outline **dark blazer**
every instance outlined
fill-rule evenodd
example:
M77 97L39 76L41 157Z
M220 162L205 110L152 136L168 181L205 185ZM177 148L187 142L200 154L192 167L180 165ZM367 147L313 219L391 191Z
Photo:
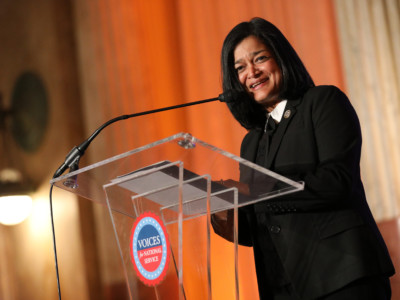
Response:
M301 98L287 102L284 115L273 137L264 167L294 180L301 180L305 182L305 190L258 203L249 208L241 210L239 214L239 240L241 244L253 246L260 294L263 300L268 285L283 285L290 282L302 299L313 299L336 290L361 277L378 275L391 276L395 272L386 247L367 204L360 176L361 132L358 117L348 99L338 88L331 86L320 86L309 89ZM241 157L250 161L255 162L259 142L263 130L252 130L244 137L241 148ZM241 174L243 181L247 181L246 174Z

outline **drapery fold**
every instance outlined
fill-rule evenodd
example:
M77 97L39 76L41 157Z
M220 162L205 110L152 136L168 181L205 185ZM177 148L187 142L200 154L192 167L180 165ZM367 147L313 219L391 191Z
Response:
M335 0L335 5L337 13L339 33L344 67L349 96L358 113L363 131L362 174L368 200L371 208L377 220L390 219L399 215L400 184L400 138L398 134L400 130L399 120L400 102L400 59L398 53L400 53L400 2L395 0L358 1L350 0Z

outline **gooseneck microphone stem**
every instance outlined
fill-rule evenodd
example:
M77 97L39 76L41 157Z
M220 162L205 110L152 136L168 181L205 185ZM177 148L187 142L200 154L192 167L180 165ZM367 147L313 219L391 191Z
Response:
M90 145L90 143L104 128L113 123L122 120L126 119L140 116L159 112L175 109L190 106L214 101L219 100L219 97L215 97L217 98L212 98L183 104L157 109L137 113L133 114L123 115L112 119L105 123L100 127L83 143L81 145L86 144L87 141Z
M59 177L66 169L70 168L77 169L77 167L80 157L83 156L86 150L94 138L106 127L115 122L126 119L159 112L180 108L195 105L214 101L218 100L222 102L228 102L227 95L221 94L219 97L202 100L163 108L131 114L119 116L108 121L99 127L91 136L78 146L74 147L68 154L64 162L57 170L54 174L53 178Z

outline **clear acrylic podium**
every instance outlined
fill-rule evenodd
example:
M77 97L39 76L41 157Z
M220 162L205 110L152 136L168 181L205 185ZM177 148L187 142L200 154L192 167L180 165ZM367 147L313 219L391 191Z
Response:
M214 285L220 280L233 282L233 286L226 289L226 299L240 299L240 283L238 272L240 257L238 250L238 208L304 189L302 182L295 182L201 141L184 132L97 163L52 180L55 186L108 207L124 269L127 287L130 299L140 299L144 289L156 299L218 299ZM223 254L213 229L216 221L230 236L223 237L228 240Z

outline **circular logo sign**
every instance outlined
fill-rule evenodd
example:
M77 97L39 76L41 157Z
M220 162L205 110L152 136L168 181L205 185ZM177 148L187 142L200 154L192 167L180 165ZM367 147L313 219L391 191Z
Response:
M150 286L154 286L160 283L165 276L168 267L170 250L169 245L168 238L165 227L159 217L155 213L147 212L140 215L136 220L133 226L131 236L130 251L133 264L138 275L141 281Z

